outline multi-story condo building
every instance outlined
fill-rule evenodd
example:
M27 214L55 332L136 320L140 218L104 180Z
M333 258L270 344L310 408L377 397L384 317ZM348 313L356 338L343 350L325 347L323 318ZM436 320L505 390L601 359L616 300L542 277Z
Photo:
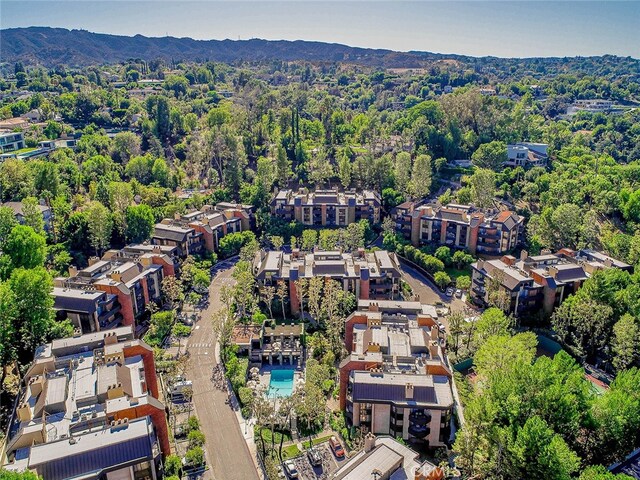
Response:
M576 100L574 105L577 109L582 110L593 112L603 112L611 110L614 106L614 102L610 100L598 99L588 99L584 100Z
M631 266L602 253L587 249L578 251L564 248L554 254L547 251L538 256L530 256L523 251L519 260L512 256L504 256L500 259L490 260L480 260L472 265L472 283L470 292L471 302L481 306L488 306L493 288L497 299L504 304L504 310L517 316L541 312L549 316L569 295L576 293L585 281L597 271L609 268L617 268L627 271L634 270Z
M201 254L205 249L204 233L189 225L186 225L182 222L165 219L160 223L156 224L153 231L151 241L154 245L175 247L179 257L183 258L191 254Z
M364 219L374 224L381 222L381 199L377 193L369 190L365 190L361 192L349 191L342 192L337 190L317 190L313 192L302 190L296 192L291 190L280 190L271 202L271 211L273 215L288 221L296 221L309 226L327 226L336 227L345 226Z
M22 202L7 202L2 205L11 208L13 211L16 219L20 224L24 224L25 221ZM48 206L39 204L38 208L41 213L43 218L45 231L49 231L51 227L52 215L52 211Z
M22 132L0 132L0 153L8 153L25 148L24 136Z
M219 203L215 207L206 205L200 210L187 213L183 215L177 215L175 219L165 219L155 226L151 242L156 245L176 247L178 256L183 258L191 254L200 254L205 251L210 252L218 251L219 242L222 237L228 234L251 229L255 221L252 206L240 205L225 203Z
M520 166L524 167L529 166L539 166L543 167L547 165L548 159L548 145L538 143L522 142L520 143L507 145L507 161L503 164L506 166L515 167Z
M364 439L364 448L346 461L330 478L337 480L387 479L394 480L445 480L445 474L443 469L427 461L422 461L420 454L389 436L377 437L369 432Z
M450 440L450 428L454 404L451 386L451 371L443 351L443 346L435 308L415 302L361 300L358 304L358 310L347 318L345 326L345 346L349 354L340 364L340 407L345 410L350 423L374 434L383 434L423 443L430 447L445 446Z
M466 249L473 254L500 255L515 248L521 241L523 236L524 218L510 211L504 211L493 213L480 211L469 205L450 204L443 206L436 204L419 205L411 202L406 202L396 207L392 213L396 223L396 231L416 246L427 244L442 245L457 249Z
M153 350L142 341L134 338L132 327L122 327L117 329L57 340L37 349L33 363L23 377L24 385L9 433L3 460L4 468L15 471L29 470L48 480L62 480L70 478L140 480L162 478L162 457L171 453L164 405L159 399L159 384L156 374Z
M126 251L109 251L101 258L91 257L87 268L80 270L70 266L69 277L59 277L54 280L55 309L59 318L69 318L81 333L88 333L111 328L120 325L133 326L151 303L159 303L161 299L161 284L164 277L175 275L175 260L158 250L153 252L140 254Z
M297 280L318 277L330 278L339 281L345 290L354 293L358 299L392 299L398 296L401 273L397 255L384 251L377 251L366 253L363 248L353 253L345 253L338 251L319 251L304 253L296 249L290 254L279 251L261 251L256 254L253 265L258 286L276 285L282 280L288 285L291 313L299 313L300 307L296 284Z

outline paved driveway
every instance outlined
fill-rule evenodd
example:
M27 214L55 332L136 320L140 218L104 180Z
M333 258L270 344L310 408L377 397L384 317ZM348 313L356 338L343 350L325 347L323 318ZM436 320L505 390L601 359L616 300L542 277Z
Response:
M414 293L418 295L420 303L433 305L437 302L441 302L450 307L452 312L461 311L465 311L468 307L463 300L453 297L448 297L436 286L422 274L405 263L401 262L402 277L411 287ZM447 316L440 319L448 331L448 325Z
M213 313L221 308L220 291L224 284L234 284L231 276L233 268L217 270L209 291L209 307L202 312L201 318L194 327L189 343L190 360L185 374L193 383L193 399L196 413L201 423L201 428L206 438L205 448L210 469L205 473L204 478L219 480L259 480L251 454L244 439L234 412L225 402L227 398L226 393L215 388L211 381L212 370L217 363L215 357L215 340L211 318Z

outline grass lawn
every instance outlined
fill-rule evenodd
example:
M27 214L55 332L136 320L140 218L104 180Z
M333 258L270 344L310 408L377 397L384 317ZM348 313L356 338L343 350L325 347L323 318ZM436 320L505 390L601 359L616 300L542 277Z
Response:
M297 446L296 444L285 447L283 447L282 454L284 460L297 457L298 456L302 453Z
M9 152L6 153L8 153L17 154L15 155L27 153L38 149L35 147L26 147L24 148Z
M274 430L273 439L273 444L279 444L282 436L284 436L284 442L288 442L292 440L292 439L289 433L282 433ZM262 437L266 443L272 443L272 438L271 431L267 428L262 428ZM260 442L260 438L257 426L254 431L254 437L256 442Z
M332 435L329 435L325 436L312 439L311 443L308 440L302 443L303 447L303 448L307 449L312 445L317 445L323 443L327 441L331 438Z
M467 276L471 277L471 269L469 266L461 270L458 269L452 266L445 269L445 271L449 276L454 283L455 283L456 279L461 276Z

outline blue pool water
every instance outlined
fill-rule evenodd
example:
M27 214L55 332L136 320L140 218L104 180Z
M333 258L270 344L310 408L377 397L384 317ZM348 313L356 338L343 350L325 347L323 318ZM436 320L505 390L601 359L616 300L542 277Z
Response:
M269 398L284 397L292 396L294 380L294 369L278 369L276 370L272 370L271 373L268 394L267 392Z

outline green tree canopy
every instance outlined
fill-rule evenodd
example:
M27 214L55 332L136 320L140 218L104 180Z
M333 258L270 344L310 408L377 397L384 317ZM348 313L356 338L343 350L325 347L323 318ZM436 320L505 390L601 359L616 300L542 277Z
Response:
M29 269L44 265L46 254L46 241L44 237L34 231L31 227L23 225L15 225L12 229L8 236L3 248L3 252L10 260L10 268L25 268Z
M126 237L129 242L136 243L140 243L150 238L151 233L155 224L155 220L152 209L148 205L142 204L141 205L129 206L126 210Z

